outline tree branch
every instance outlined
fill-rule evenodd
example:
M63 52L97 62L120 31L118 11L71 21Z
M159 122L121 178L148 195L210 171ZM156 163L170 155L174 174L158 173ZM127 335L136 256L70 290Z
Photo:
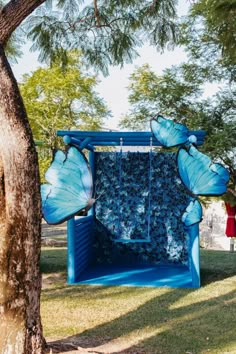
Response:
M97 4L97 0L94 0L94 11L95 17L97 21L97 27L100 27L101 25L100 20L100 16Z
M16 1L14 0L10 0L0 11L0 44L5 45L11 35L14 31L26 17L32 13L35 9L45 2L45 0L20 0Z

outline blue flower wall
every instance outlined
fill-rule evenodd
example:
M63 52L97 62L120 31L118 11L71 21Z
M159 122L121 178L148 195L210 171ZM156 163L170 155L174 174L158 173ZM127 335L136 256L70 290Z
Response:
M96 195L100 196L96 203L95 209L96 215L94 247L97 262L113 262L157 264L175 263L184 265L188 264L188 235L181 221L181 217L189 202L190 198L178 175L176 164L176 153L160 153L154 152L150 153L132 152L123 153L115 152L100 152L95 154L95 171Z

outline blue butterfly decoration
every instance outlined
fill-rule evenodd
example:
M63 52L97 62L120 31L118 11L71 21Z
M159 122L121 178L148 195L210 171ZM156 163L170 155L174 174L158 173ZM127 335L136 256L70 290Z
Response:
M162 145L166 147L172 147L183 144L187 142L189 137L189 131L187 127L181 124L173 122L172 120L168 119L165 118L160 115L157 115L157 117L151 119L150 126L151 124L151 129L155 137L161 144Z
M227 183L229 180L229 172L221 165L217 163L212 163L211 159L207 156L199 151L192 145L188 148L180 148L178 152L177 159L178 168L179 174L184 184L191 193L195 195L203 195L201 196L211 195L215 196L224 194L227 189Z
M190 226L200 222L202 219L202 207L198 199L192 199L186 209L183 215L182 216L182 221L186 226Z
M190 226L201 221L202 219L202 208L200 202L195 198L199 195L221 195L225 193L227 189L227 184L229 180L229 172L221 165L217 163L213 163L209 157L198 151L196 147L192 144L197 142L196 136L189 136L189 130L184 125L176 123L159 115L151 120L151 128L154 135L161 144L166 147L172 147L185 144L187 146L179 148L177 156L178 171L183 183L188 190L191 196L193 196L182 217L182 221L186 226Z
M66 153L60 150L59 149L56 153L53 161L45 175L46 180L51 184L43 184L41 187L41 193L43 216L48 224L58 224L64 222L84 209L87 210L92 207L95 201L92 197L93 189L93 182L90 167L84 154L74 147L70 147Z

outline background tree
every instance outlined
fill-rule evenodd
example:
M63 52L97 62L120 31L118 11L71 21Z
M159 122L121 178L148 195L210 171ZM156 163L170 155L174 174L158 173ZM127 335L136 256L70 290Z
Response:
M236 150L235 146L236 136L236 117L235 119L236 86L236 23L234 19L236 15L236 0L202 0L194 3L190 10L189 15L183 26L182 35L180 39L180 43L186 46L190 61L197 65L198 69L197 71L204 81L214 82L219 84L219 90L212 99L208 113L204 120L208 134L208 138L205 147L209 151L212 156L221 160L228 167L231 174L231 178L228 191L223 198L232 204L236 205Z
M171 117L177 121L187 125L191 129L202 129L207 131L206 141L201 149L212 157L216 161L223 163L229 169L231 176L231 181L229 185L229 191L224 198L232 204L236 203L236 199L233 192L236 188L236 161L235 157L236 153L236 107L235 103L236 93L232 82L230 87L223 87L214 95L210 98L204 99L200 96L203 90L201 75L196 66L191 67L184 64L181 66L164 70L163 75L157 75L146 65L136 70L130 77L129 96L131 107L130 113L123 117L120 124L124 128L136 130L149 130L149 124L150 118L160 112L165 116ZM196 76L195 80L192 74L192 72Z
M124 63L130 63L138 54L137 50L144 42L156 46L157 49L163 49L167 43L169 47L173 46L176 42L178 33L177 28L178 23L176 20L176 1L172 0L148 1L140 2L133 0L110 1L102 0L98 4L96 0L88 4L84 5L84 1L72 0L56 0L56 8L51 5L55 3L51 1L46 2L47 6L41 6L25 23L25 27L28 32L28 36L33 42L33 49L40 49L40 54L39 59L43 61L50 60L60 57L64 65L67 60L67 48L72 49L80 49L84 57L88 64L100 69L103 73L108 74L108 65L119 65L123 66Z
M41 281L39 269L41 225L41 215L38 162L32 134L23 102L15 79L5 53L6 46L13 33L28 16L46 0L11 0L0 5L0 167L0 312L1 316L0 325L0 342L2 353L42 353L44 346L40 316L40 297ZM97 66L106 73L109 64L123 64L132 60L137 55L136 48L144 41L148 40L158 48L164 48L166 43L173 45L176 40L176 23L175 0L146 1L138 2L134 0L110 1L101 0L98 5L97 0L85 7L82 0L64 0L52 1L48 0L24 25L34 43L34 47L39 48L41 60L48 59L51 63L59 58L64 66L68 60L67 55L67 49L80 49L88 64Z
M207 53L215 48L217 49L215 52L218 57L219 62L224 62L229 65L230 63L234 65L236 61L236 39L235 35L236 31L236 23L235 19L236 15L236 0L199 0L192 6L188 20L191 25L192 29L196 28L199 30L194 34L192 30L190 34L196 38L199 38L202 44L201 47L208 48ZM198 41L194 43L197 47L199 42Z
M192 68L187 65L173 67L169 69L165 69L162 75L158 75L151 69L149 65L145 64L139 68L138 67L130 77L129 92L129 101L131 104L131 108L130 113L123 117L120 124L122 127L135 130L140 129L150 129L149 124L150 118L160 112L168 116L172 115L178 120L184 123L192 119L193 115L196 115L197 106L195 103L199 98L202 92L201 81L196 74L195 80L194 80L190 71Z
M31 74L24 75L20 88L30 123L33 133L34 139L42 143L39 147L39 161L41 181L43 180L45 172L48 167L54 152L61 144L56 134L57 130L68 130L72 129L87 130L100 130L104 122L104 118L108 117L110 113L103 101L95 91L97 80L96 76L86 74L81 61L78 51L69 53L66 70L62 71L60 65L60 61L55 61L50 67L40 68Z
M200 1L192 6L188 17L182 25L182 31L180 39L180 43L185 46L189 59L187 63L164 70L162 75L158 75L147 65L137 69L130 77L129 93L129 100L132 106L130 112L121 120L121 126L130 129L147 129L151 117L160 112L181 122L193 129L203 129L207 131L206 141L202 149L214 159L220 161L227 166L231 174L231 179L228 192L225 197L229 201L236 204L235 192L236 188L236 163L235 159L236 145L236 111L235 62L234 51L231 46L227 31L229 26L213 26L213 19L217 24L220 19L216 17L219 1L216 9L213 5L217 2L211 1ZM204 85L208 81L219 85L218 93L205 100L202 96ZM230 14L235 8L232 2L222 1L221 4L226 12L230 2ZM235 30L232 23L232 31L229 36L235 36ZM203 11L207 6L207 12ZM231 38L233 44L235 39ZM222 16L220 20L224 22Z

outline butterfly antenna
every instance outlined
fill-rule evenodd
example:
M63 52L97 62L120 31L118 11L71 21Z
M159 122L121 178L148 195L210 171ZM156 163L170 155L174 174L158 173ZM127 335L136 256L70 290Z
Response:
M98 187L98 182L97 180L94 186L94 191L93 196L94 194L94 199L96 199L97 185Z
M105 191L102 191L96 199L96 194L98 183L98 182L95 183L94 194L94 198L96 201L103 195Z
M105 192L106 191L102 191L99 196L95 199L97 201Z

